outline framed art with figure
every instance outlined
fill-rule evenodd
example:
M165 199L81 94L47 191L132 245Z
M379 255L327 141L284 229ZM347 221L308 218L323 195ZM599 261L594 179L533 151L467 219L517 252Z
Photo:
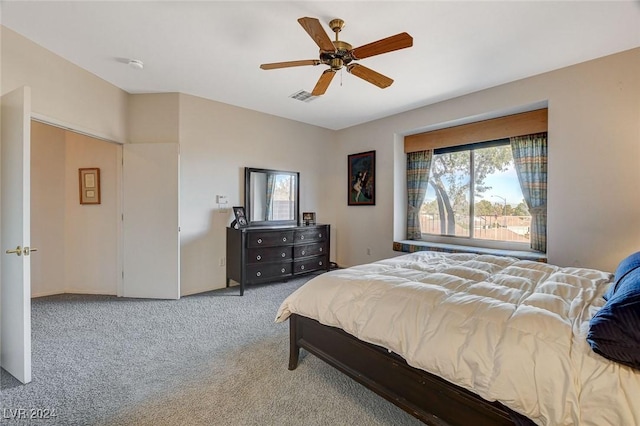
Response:
M375 205L375 150L366 152L348 155L348 205Z

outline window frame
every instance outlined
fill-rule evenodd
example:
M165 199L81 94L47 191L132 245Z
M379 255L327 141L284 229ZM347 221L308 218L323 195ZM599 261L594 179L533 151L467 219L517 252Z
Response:
M436 234L425 233L421 231L421 241L436 243L460 245L474 247L504 250L512 250L536 252L530 247L530 243L492 240L474 238L474 227L470 226L469 236L463 236ZM470 169L469 167L470 178L469 223L474 223L475 215L475 150L501 146L510 145L509 137L495 140L437 148L433 150L434 157L437 155L457 152L470 151Z

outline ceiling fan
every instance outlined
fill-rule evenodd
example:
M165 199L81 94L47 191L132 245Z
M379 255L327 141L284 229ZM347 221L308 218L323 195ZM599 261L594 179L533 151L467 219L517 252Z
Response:
M353 49L350 44L338 39L338 35L344 26L344 21L340 19L334 19L329 22L329 26L335 33L335 41L331 41L318 19L309 17L304 17L297 20L300 24L311 37L320 49L319 59L302 60L264 64L260 65L260 69L267 70L290 67L324 64L330 66L321 75L312 92L313 97L323 95L326 91L337 71L345 67L348 72L364 80L381 88L385 88L394 83L392 79L360 64L352 62L366 58L413 46L413 38L405 32L364 45Z

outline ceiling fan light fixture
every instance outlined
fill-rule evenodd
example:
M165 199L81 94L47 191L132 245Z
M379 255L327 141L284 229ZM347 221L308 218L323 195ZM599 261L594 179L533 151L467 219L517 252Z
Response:
M343 67L344 63L342 59L340 58L332 58L330 62L331 69L335 70L339 70Z

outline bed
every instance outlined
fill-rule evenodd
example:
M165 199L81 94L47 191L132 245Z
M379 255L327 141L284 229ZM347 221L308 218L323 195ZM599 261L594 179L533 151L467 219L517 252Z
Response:
M629 344L631 361L613 359L621 353L618 345L612 353L608 352L611 323L606 323L606 338L599 334L595 322L609 307L617 287L627 296L628 290L619 274L629 281L628 270L614 274L586 268L566 268L508 257L462 253L418 252L359 266L329 272L314 278L287 297L278 310L276 322L290 321L290 350L289 369L296 369L301 348L324 360L428 424L441 425L447 424L632 425L640 424L640 372L637 356L640 341ZM640 328L638 323L623 330L624 339ZM640 278L640 257L629 268Z

